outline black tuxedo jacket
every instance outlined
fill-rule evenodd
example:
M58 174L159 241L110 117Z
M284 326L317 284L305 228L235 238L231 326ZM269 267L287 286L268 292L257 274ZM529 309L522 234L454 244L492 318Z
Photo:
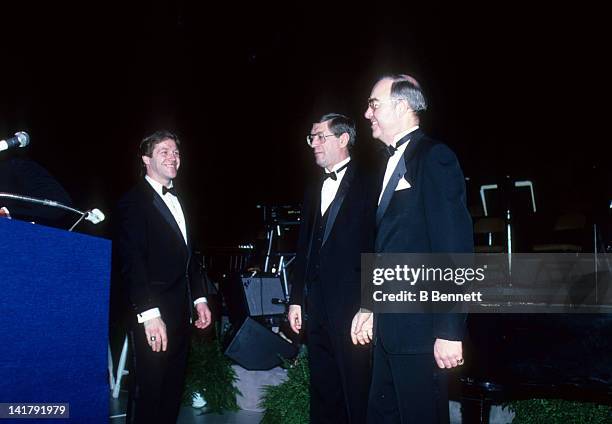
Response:
M375 245L376 253L469 253L473 251L472 221L466 206L466 195L464 178L457 159L453 152L445 145L428 138L420 129L409 134L410 140L403 156L406 171L404 177L412 187L394 192L389 203L385 206L381 201L377 214L382 216L378 224ZM389 353L423 353L432 352L435 339L462 340L465 326L465 314L381 314L376 317L377 337Z
M173 216L164 202L147 181L143 180L124 196L119 202L116 213L116 228L115 246L120 265L120 270L130 309L133 313L128 319L132 326L137 325L136 314L157 306L169 332L188 325L193 305L192 301L205 295L205 288L196 261L191 259L191 242L188 237L189 246L185 242L183 236ZM185 215L184 202L181 206Z
M375 188L376 181L360 169L354 160L351 160L334 199L327 212L328 216L319 257L319 272L321 288L323 295L323 306L332 330L337 333L348 333L350 329L350 322L360 305L360 289L361 253L373 252L374 238ZM312 240L316 218L320 213L321 189L322 181L318 180L306 188L302 211L302 221L299 234L296 262L293 273L290 304L301 305L304 313L307 293L311 290L312 281L306 281L309 267L316 266L310 260L310 250L315 248L316 243Z

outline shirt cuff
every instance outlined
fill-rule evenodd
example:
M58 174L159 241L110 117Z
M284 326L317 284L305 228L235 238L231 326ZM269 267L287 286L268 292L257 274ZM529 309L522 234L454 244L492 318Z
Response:
M160 314L159 308L156 307L145 311L141 313L137 314L138 323L144 323L144 322L152 319L155 318L161 317L161 312Z
M193 302L194 306L200 303L207 303L207 301L206 297L202 297L198 298Z

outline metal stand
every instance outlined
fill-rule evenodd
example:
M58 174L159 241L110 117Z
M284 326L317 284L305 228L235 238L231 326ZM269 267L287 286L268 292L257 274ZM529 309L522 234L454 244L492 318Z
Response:
M28 196L3 192L0 192L0 199L3 198L21 201L24 202L62 209L80 215L79 219L76 221L68 231L71 231L84 219L96 224L104 220L105 218L104 214L98 209L94 208L89 210L83 211L70 207L56 201L45 199L41 199Z
M280 224L276 224L267 230L267 247L264 266L263 269L264 272L270 272L280 277L283 284L283 289L285 297L285 300L289 300L289 288L287 274L287 270L295 258L295 253L280 252L274 253L273 250L273 243L276 238L282 238L282 230ZM273 266L275 265L272 261L273 256L279 258L277 267Z
M512 254L513 250L512 227L512 215L510 203L508 202L505 213L507 249L508 257L508 267L509 273L511 276ZM486 192L492 190L499 190L499 184L489 184L480 186L480 195L484 213L485 216L488 216L488 210L486 198ZM535 213L537 209L536 208L535 196L532 182L528 180L522 181L515 181L511 183L513 187L518 188L526 187L530 190L532 207L532 211ZM489 232L489 244L492 244L492 234Z
M117 368L116 377L113 372L113 362L111 350L109 344L108 353L109 357L109 361L110 387L112 391L112 397L116 399L119 397L119 393L121 388L121 384L123 376L128 375L129 371L125 369L126 359L127 361L128 345L128 337L126 334L124 341L119 361Z

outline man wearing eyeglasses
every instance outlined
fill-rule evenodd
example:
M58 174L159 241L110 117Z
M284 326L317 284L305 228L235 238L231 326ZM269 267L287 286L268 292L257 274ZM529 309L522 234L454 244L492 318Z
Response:
M371 252L373 247L375 198L374 189L368 192L368 180L350 155L350 148L355 144L355 127L352 120L340 114L326 114L313 124L306 141L312 150L316 164L323 169L321 176L308 187L305 194L288 316L292 330L298 334L305 326L309 356L310 376L310 423L365 423L370 373L370 349L366 346L353 346L351 342L350 323L360 304L360 253Z
M468 253L473 251L472 222L465 204L466 197L464 179L457 158L447 146L429 138L419 128L419 114L426 110L427 104L419 83L409 75L381 77L372 90L365 116L370 121L373 137L383 142L387 148L389 158L377 201L375 253ZM373 339L373 325L376 325L372 384L370 388L368 415L368 423L392 422L411 423L447 423L449 419L447 387L447 374L439 369L453 368L463 363L462 341L465 325L465 314L378 314L374 317L369 312L358 312L353 321L352 341L357 344L367 344Z

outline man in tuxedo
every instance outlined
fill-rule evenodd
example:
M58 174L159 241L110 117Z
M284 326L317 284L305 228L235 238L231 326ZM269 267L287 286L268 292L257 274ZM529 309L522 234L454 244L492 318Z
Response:
M419 114L426 110L427 104L419 83L409 75L381 77L372 90L365 116L370 121L373 137L384 143L389 156L378 201L376 227L375 253L468 253L473 251L472 222L466 206L466 195L463 175L456 157L448 147L426 136L419 127ZM353 343L367 344L373 338L373 320L376 327L372 381L368 409L368 423L443 423L448 421L447 374L442 369L455 367L463 363L462 341L465 325L465 315L420 313L404 314L378 314L374 317L368 311L361 311L354 317L352 331Z
M183 389L190 337L190 327L194 306L197 313L196 327L203 329L211 323L211 314L206 302L204 285L196 261L192 256L191 245L182 201L178 197L173 182L181 163L178 137L167 131L158 131L140 142L139 153L146 176L117 204L117 230L115 241L120 268L129 306L129 336L133 357L130 388L126 423L176 423Z
M305 193L288 317L293 331L299 333L305 320L310 372L310 423L365 423L368 389L370 378L370 349L366 346L352 346L350 334L350 323L360 304L360 253L371 252L373 247L375 198L367 193L367 178L349 154L355 140L355 128L352 120L342 115L333 113L325 115L313 124L307 139L317 165L324 169L324 174L310 185Z

